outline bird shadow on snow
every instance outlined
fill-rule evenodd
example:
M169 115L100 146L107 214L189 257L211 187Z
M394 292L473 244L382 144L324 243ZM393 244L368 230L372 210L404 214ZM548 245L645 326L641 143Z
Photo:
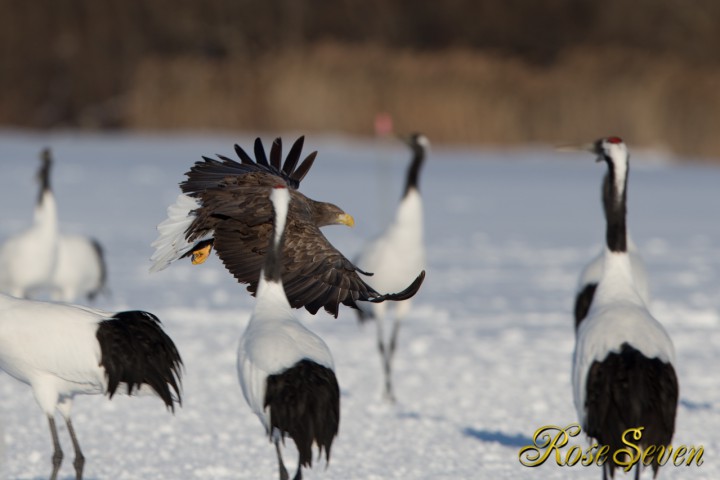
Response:
M11 480L47 480L49 476L36 476L34 477L15 477ZM76 477L74 475L72 476L67 476L63 477L59 476L57 480L75 480ZM99 480L95 478L88 478L84 476L83 477L84 480Z
M485 442L491 442L498 443L503 446L512 447L521 447L532 444L533 440L530 438L521 434L509 434L499 431L480 430L470 427L466 427L462 429L463 435Z
M509 434L499 431L480 430L472 427L463 427L460 432L465 436L487 443L497 443L504 447L517 448L534 444L531 438L521 434ZM398 418L403 419L422 419L442 422L447 420L441 416L427 417L415 411L404 411L397 414Z
M690 400L684 399L680 399L680 405L690 411L701 410L709 410L713 409L712 403L706 402L697 402Z
M48 476L36 476L32 477L18 477L13 480L47 480ZM69 476L58 476L58 480L75 480L77 476L73 475L72 476L68 475ZM91 477L83 476L83 480L99 480L99 477Z

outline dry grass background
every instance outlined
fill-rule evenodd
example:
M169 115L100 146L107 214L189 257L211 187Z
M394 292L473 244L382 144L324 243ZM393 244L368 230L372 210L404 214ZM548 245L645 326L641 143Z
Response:
M621 134L632 144L650 145L696 155L720 155L720 93L720 69L697 69L689 76L685 65L678 60L657 58L650 61L641 54L621 50L569 51L551 70L511 59L463 50L433 53L421 53L373 48L326 45L299 52L288 51L254 61L226 63L190 58L143 61L132 81L125 117L131 127L145 129L209 127L272 130L337 131L371 135L376 112L391 112L398 130L423 130L437 141L494 144L537 142L587 141L601 134Z
M709 0L613 0L599 1L549 0L536 1L449 0L441 5L429 0L379 0L331 2L327 0L212 0L203 2L159 0L39 0L31 2L0 0L0 116L0 124L36 128L207 129L269 131L339 132L371 136L375 114L390 112L399 131L423 130L435 141L505 145L535 142L585 141L610 133L624 136L632 145L660 147L691 156L720 157L720 28L720 2Z

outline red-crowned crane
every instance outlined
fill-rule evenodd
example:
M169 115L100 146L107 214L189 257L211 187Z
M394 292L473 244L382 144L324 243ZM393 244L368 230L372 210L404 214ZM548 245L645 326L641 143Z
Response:
M649 446L669 445L673 436L678 398L678 381L674 367L675 355L673 344L665 329L649 312L636 287L628 249L626 226L627 183L629 168L629 154L625 144L618 136L600 139L587 149L607 164L608 174L605 184L608 190L603 202L606 220L606 231L602 273L586 318L581 321L577 331L572 376L574 400L582 429L599 444L610 446L609 457L603 468L603 478L612 477L618 465L613 458L614 452L627 446L622 443L622 434L629 428L643 428L641 440L635 442L643 450ZM660 465L656 456L651 464L656 475ZM640 476L642 465L637 464L636 479Z
M167 408L174 411L175 402L180 403L180 387L182 360L172 340L163 330L157 317L147 312L133 311L110 313L74 305L26 300L0 294L0 368L16 379L30 386L41 409L48 419L54 451L52 458L52 480L57 478L63 457L54 416L56 409L65 420L75 453L74 467L77 479L81 479L85 462L70 416L74 396L84 394L106 394L111 398L117 392L132 394L142 388L148 387L161 398Z
M294 479L302 479L301 467L312 467L312 446L316 443L320 454L324 453L329 462L331 445L338 431L340 416L340 394L331 353L323 340L300 323L287 299L282 281L283 260L282 256L290 196L287 188L281 186L273 189L270 198L274 215L274 226L257 287L255 308L239 344L237 363L239 381L246 400L263 425L276 450L281 480L288 480L288 474L282 459L281 446L286 436L292 437L299 453L298 467Z
M414 278L417 273L425 268L425 251L423 237L423 208L419 185L419 177L430 145L428 139L423 134L415 133L404 139L412 151L412 157L407 171L404 190L393 221L384 232L365 246L355 260L359 268L374 274L368 281L375 288L381 291L397 291ZM391 401L395 400L392 384L392 360L396 349L398 333L402 319L407 315L411 306L410 299L390 304L367 303L363 302L359 304L358 318L361 322L370 319L375 319L377 331L377 342L384 374L384 397ZM394 312L390 334L385 333L384 323L391 308Z
M98 294L106 290L107 276L107 267L105 259L104 250L98 240L84 235L74 234L60 234L58 240L57 263L49 283L53 299L66 302L74 302L82 298L92 301L96 298Z

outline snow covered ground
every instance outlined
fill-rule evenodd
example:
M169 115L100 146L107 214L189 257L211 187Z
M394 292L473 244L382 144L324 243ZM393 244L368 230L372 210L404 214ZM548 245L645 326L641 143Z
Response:
M381 378L373 325L358 327L353 311L343 310L338 318L299 312L303 321L326 340L334 354L341 391L341 426L327 471L322 461L304 474L307 479L600 479L599 468L555 466L553 459L534 469L519 464L519 448L531 444L534 431L545 425L565 426L576 421L570 384L571 357L574 341L571 312L576 279L583 264L599 251L604 230L598 190L605 169L588 154L559 154L548 148L507 151L434 148L420 182L425 200L428 276L401 334L395 376L398 405L380 402ZM63 231L91 234L101 240L108 255L110 296L100 298L96 306L107 309L143 308L159 315L185 360L184 405L172 416L155 397L79 397L74 404L74 423L86 456L86 479L237 479L277 478L275 454L258 421L245 404L235 375L236 346L254 302L214 257L201 267L180 262L157 274L149 274L150 245L185 172L203 154L232 153L232 143L251 146L251 135L102 136L69 134L44 135L7 131L0 133L0 239L28 225L35 196L34 176L41 147L52 146L56 161L53 176ZM720 383L717 369L720 352L720 169L701 166L677 166L652 153L633 152L629 191L629 226L650 273L654 315L666 326L676 346L681 393L674 444L705 446L703 466L664 467L660 479L720 479ZM305 150L319 149L318 158L302 189L313 198L335 202L356 218L356 228L329 227L324 232L349 257L390 220L410 155L402 144L310 135ZM28 387L0 373L0 423L4 436L3 479L46 479L50 469L51 444L46 423ZM64 427L60 437L67 455L60 477L73 478L71 446ZM295 458L288 447L286 462L293 469ZM586 447L584 437L570 442ZM284 135L288 147L294 136Z

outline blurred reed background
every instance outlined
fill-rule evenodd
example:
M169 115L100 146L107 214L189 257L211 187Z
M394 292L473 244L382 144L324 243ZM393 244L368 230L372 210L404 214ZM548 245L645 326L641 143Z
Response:
M0 127L159 130L177 129L323 132L373 135L373 120L380 111L392 114L397 131L422 130L435 142L505 145L586 141L608 134L622 135L634 147L667 148L677 154L699 158L720 157L720 3L716 0L413 0L105 0L0 0Z

